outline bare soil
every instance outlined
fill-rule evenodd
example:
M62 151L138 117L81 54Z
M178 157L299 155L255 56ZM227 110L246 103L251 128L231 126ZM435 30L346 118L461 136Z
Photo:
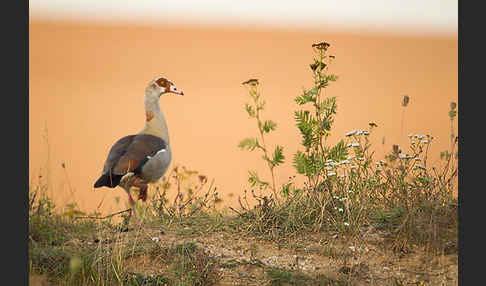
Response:
M216 259L219 280L215 285L265 285L270 283L267 271L275 268L316 278L312 281L322 281L324 276L330 284L319 285L458 285L458 260L457 251L435 255L418 247L408 249L397 253L391 250L385 238L385 234L370 227L358 241L341 237L334 233L313 233L283 241L263 240L238 233L219 232L202 234L192 233L189 228L161 230L160 226L150 226L139 230L129 231L122 234L130 244L131 239L138 239L138 243L157 244L167 247L176 244L193 242L209 256ZM132 272L150 276L164 273L166 266L154 264L150 256L144 254L127 260L126 265ZM308 285L304 280L300 284L297 279L293 285Z

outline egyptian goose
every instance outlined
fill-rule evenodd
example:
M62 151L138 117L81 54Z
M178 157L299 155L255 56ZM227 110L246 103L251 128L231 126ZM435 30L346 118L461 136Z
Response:
M141 225L136 216L134 207L135 203L130 193L130 188L133 186L140 188L138 199L146 202L148 183L157 181L165 174L171 161L172 155L170 147L168 130L166 121L161 111L159 104L160 95L167 94L183 95L183 92L178 90L170 80L162 77L158 77L149 82L145 90L144 100L146 119L144 128L138 134L126 136L118 140L111 148L104 165L102 173L98 180L95 182L94 187L97 188L105 186L111 188L118 186L122 187L127 193L136 224Z

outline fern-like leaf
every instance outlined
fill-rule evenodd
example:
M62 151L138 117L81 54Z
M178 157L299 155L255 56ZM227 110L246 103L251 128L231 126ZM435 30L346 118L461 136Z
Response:
M238 147L241 149L245 149L251 151L260 146L257 139L255 138L245 138L239 142Z
M283 151L283 147L277 145L274 151L273 158L271 161L271 164L274 166L276 166L284 162L285 156L284 158Z
M271 131L275 130L277 125L276 123L271 120L266 120L263 125L262 130L263 132L268 133Z

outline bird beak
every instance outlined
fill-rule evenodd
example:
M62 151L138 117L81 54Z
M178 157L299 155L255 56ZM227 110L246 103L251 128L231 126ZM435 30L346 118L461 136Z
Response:
M185 94L181 91L170 91L168 92L183 96Z

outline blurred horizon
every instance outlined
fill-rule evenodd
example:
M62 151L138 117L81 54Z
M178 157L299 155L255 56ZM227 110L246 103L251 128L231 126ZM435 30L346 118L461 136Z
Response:
M364 2L357 0L343 0L338 3L315 0L289 1L261 1L257 0L233 1L230 5L224 0L207 0L203 1L191 0L146 0L142 2L131 0L114 1L76 0L71 1L53 0L29 0L30 19L39 21L84 22L113 25L178 26L209 28L221 27L241 29L254 29L305 30L313 32L324 29L355 33L360 32L410 35L443 36L457 36L458 20L458 2L451 0L438 0L422 1L418 0L402 1L392 1L372 0Z

